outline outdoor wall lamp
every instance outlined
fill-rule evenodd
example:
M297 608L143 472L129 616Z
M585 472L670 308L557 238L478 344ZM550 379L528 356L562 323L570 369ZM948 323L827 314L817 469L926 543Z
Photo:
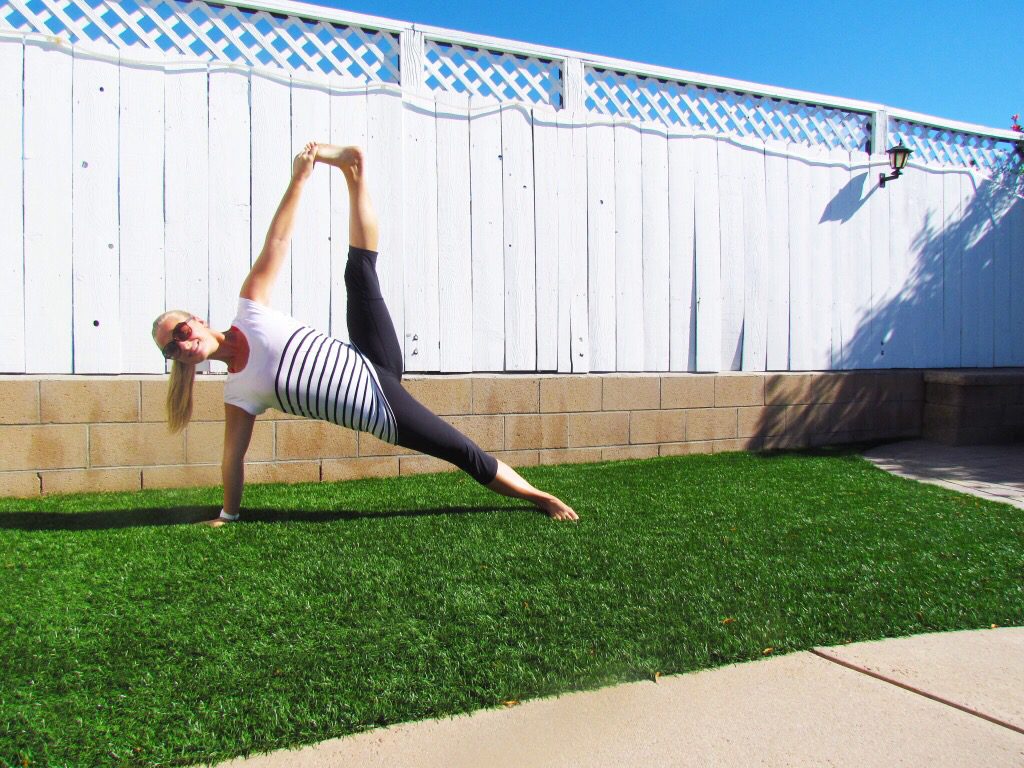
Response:
M902 171L905 167L907 163L912 150L905 147L901 138L899 145L891 148L887 150L890 166L893 171L892 175L887 176L881 172L879 176L879 186L884 188L887 181L895 180L900 177Z

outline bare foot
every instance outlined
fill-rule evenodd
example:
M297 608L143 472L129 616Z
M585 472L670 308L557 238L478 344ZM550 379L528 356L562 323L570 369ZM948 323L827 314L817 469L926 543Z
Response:
M327 144L318 144L316 160L336 167L342 170L346 175L358 180L363 171L364 157L362 150L356 146L347 146L343 147Z
M541 508L554 520L563 520L578 521L579 517L575 511L553 495L550 499L540 504Z
M228 521L225 520L218 517L212 520L201 521L197 524L215 528L224 526Z

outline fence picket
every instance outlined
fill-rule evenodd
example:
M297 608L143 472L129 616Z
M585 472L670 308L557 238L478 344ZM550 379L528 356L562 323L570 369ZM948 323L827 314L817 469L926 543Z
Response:
M1011 323L1012 311L1012 262L1014 258L1012 248L1012 204L1017 198L1004 187L993 182L991 186L992 214L994 228L992 269L993 275L993 328L991 337L993 341L993 366L1007 366L1013 364L1013 341L1014 329ZM1023 253L1018 258L1024 257Z
M209 154L207 69L205 65L167 66L165 84L166 129L165 134L165 220L166 308L188 311L206 320L209 312ZM210 370L205 362L196 368L202 372Z
M942 174L943 190L943 232L942 236L943 258L942 280L943 302L942 367L959 367L961 359L961 317L962 299L963 215L961 192L961 174L957 173Z
M743 149L728 140L718 140L718 163L720 214L721 262L720 294L721 310L721 364L723 370L740 370L742 366L744 338L744 295L745 291L744 234L744 205L742 159Z
M789 184L788 190L789 244L789 330L790 370L808 370L814 367L812 349L813 313L811 275L813 254L809 220L811 167L807 160L809 153L790 145L787 169Z
M1017 196L1012 202L1009 215L1010 241L1010 252L1014 255L1011 261L1011 296L1010 319L1012 331L1011 338L1012 365L1019 366L1024 365L1024 293L1024 223L1024 200Z
M587 126L584 118L572 113L558 112L557 116L558 130L558 147L555 169L558 193L559 336L558 371L563 372L587 373L590 369L590 352L587 277Z
M562 316L568 319L568 314L561 311L559 284L559 249L558 180L555 170L557 165L559 137L555 110L547 105L538 105L533 108L533 127L535 182L536 298L537 356L536 369L540 371L553 371L559 368L559 345L563 337L559 321ZM568 327L564 339L568 339Z
M669 249L670 253L670 371L695 371L696 356L695 236L694 138L684 135L673 135L668 138Z
M918 327L919 335L915 340L915 366L926 367L941 367L943 363L943 351L941 343L943 327L944 293L943 287L944 261L943 239L941 227L944 220L943 174L928 170L918 175L917 182L918 205L923 211L923 220L921 228L922 244L922 270L914 288L923 309Z
M789 252L790 230L789 226L788 167L784 144L775 139L766 143L765 159L766 211L765 293L767 305L766 369L776 371L789 369L789 319L790 273Z
M535 370L537 350L536 269L532 120L530 110L520 103L504 103L501 110L505 265L505 370Z
M350 203L347 183L341 171L332 167L329 170L330 204L331 288L330 317L331 336L345 340L350 340L347 322L347 290L344 278L349 244L349 223ZM330 114L330 130L329 143L340 147L357 146L364 150L364 162L368 162L365 153L367 135L367 101L366 88L354 85L346 78L331 77L330 82L329 110ZM373 174L377 169L367 168L368 173Z
M291 129L291 91L289 77L274 78L254 75L251 80L251 198L249 267L255 263L262 251L270 224L290 181L292 156L298 147L293 148ZM287 314L292 312L291 253L276 278L270 298L270 306Z
M74 206L72 238L73 288L74 373L101 373L111 370L122 370L120 305L118 193L118 146L119 79L117 63L75 54L73 66L72 148L72 195Z
M610 120L601 120L588 115L587 137L588 221L587 251L588 259L590 367L594 371L616 371L616 339L615 202L614 128Z
M641 132L636 125L619 119L614 127L615 260L615 282L616 288L615 315L616 371L639 371L644 369L644 279L642 156Z
M694 216L695 260L696 342L695 370L708 372L722 370L721 277L721 239L718 154L717 141L711 138L702 137L694 140L695 172L694 178L695 200Z
M470 149L472 216L473 371L502 371L505 363L505 285L502 177L501 111L496 101L470 97Z
M659 124L647 123L642 128L642 172L643 194L642 200L643 286L643 371L669 371L670 353L670 282L668 163L668 142L665 130Z
M472 371L472 230L469 123L469 96L449 93L437 96L437 174L440 329L440 371Z
M164 221L164 70L157 60L150 66L125 66L120 67L119 177L120 263L119 267L121 326L122 371L132 373L162 373L166 366L152 343L151 322L164 309L165 291Z
M379 219L379 249L381 256L377 262L377 272L382 292L404 355L408 353L405 337L404 280L404 188L403 113L402 97L396 89L380 86L367 89L367 131L366 150L368 170L368 184Z
M24 75L24 287L26 341L24 370L29 373L72 373L73 337L72 292L72 56L59 46L27 40L25 44ZM46 343L33 343L37 339Z
M767 202L765 155L763 149L743 149L740 159L744 216L743 227L744 278L744 293L742 370L765 371L767 362L768 304L772 281L768 250Z
M961 180L961 204L963 211L963 250L961 266L962 292L961 365L967 367L981 367L984 363L979 345L981 305L984 299L981 293L981 273L983 269L983 250L984 216L977 191L977 181L973 174L966 174Z
M839 369L844 367L843 337L850 334L854 318L852 290L855 265L851 263L849 228L844 225L846 217L852 207L850 153L844 149L834 149L828 153L830 188L829 200L818 223L827 230L828 256L827 260L830 270L831 286L831 325L830 368Z
M812 149L810 153L811 169L807 225L810 229L811 255L809 266L810 270L811 302L812 311L810 367L815 370L828 370L832 363L833 289L832 279L835 250L833 227L820 225L833 196L829 153Z
M403 267L405 276L404 294L405 316L405 366L407 371L436 371L440 369L440 330L438 272L438 187L436 118L433 100L406 93L404 104L403 187L405 198Z
M20 373L24 371L26 350L24 277L25 273L25 248L23 216L25 199L22 182L23 142L22 115L25 48L20 40L0 38L0 198L6 202L0 208L0 229L4 234L0 247L0 325L4 330L3 344L0 344L0 373Z
M249 271L251 253L253 248L250 200L251 154L250 96L249 77L246 71L211 68L209 75L210 147L210 258L209 279L210 301L210 323L217 329L227 329L236 313L239 290ZM226 364L211 360L211 372L227 372Z
M861 331L867 334L864 356L867 367L876 368L893 368L893 355L886 355L886 348L892 329L893 315L897 301L898 289L894 284L892 276L890 224L890 198L878 184L879 173L888 172L887 157L874 158L869 166L866 184L869 190L871 262L871 300L869 328Z
M331 168L317 167L305 184L300 204L295 216L291 255L292 315L298 320L322 331L330 328L330 288L332 281L330 198ZM291 130L293 138L291 154L297 154L308 141L319 141L330 134L330 113L329 82L326 76L314 78L309 84L292 84L292 103Z
M840 281L844 300L841 327L842 361L841 367L846 369L871 367L869 336L871 296L871 214L870 201L874 188L871 184L870 156L865 153L853 152L851 158L850 188L846 197L845 209L841 217L843 226L848 229L848 251Z

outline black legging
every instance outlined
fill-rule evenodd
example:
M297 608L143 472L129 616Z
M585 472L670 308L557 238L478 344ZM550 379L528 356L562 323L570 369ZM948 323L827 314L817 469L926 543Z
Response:
M454 464L485 486L493 481L498 469L497 459L484 451L466 436L434 414L408 393L400 383L404 370L403 358L397 335L383 297L375 268L377 252L350 246L345 272L345 281L348 295L347 322L351 342L373 365L397 423L397 444Z

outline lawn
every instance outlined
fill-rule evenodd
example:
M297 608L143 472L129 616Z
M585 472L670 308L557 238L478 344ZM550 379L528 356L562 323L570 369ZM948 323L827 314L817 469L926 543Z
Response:
M393 723L452 714L576 690L678 673L826 645L926 632L1024 624L1024 518L1017 509L890 476L850 452L766 455L728 454L522 469L529 481L564 498L582 516L579 524L552 522L524 502L494 495L462 473L294 486L252 486L246 491L244 521L217 529L189 524L219 511L218 488L0 501L0 766L189 765L321 740Z

